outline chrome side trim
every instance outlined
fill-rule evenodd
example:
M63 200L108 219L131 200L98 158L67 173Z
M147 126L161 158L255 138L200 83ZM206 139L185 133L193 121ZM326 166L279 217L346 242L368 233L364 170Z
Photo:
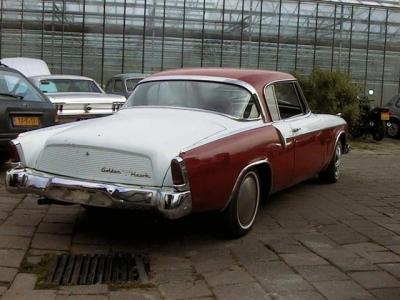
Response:
M255 166L257 166L263 164L267 164L270 168L272 174L272 169L268 159L262 159L264 160L259 160L251 163L244 167L239 174L236 180L228 200L224 207L220 210L223 211L229 206L229 205L233 199L235 193L238 187L240 181L243 177L246 172L246 171ZM272 188L273 177L271 173L270 183ZM261 181L261 185L263 184Z
M244 88L257 98L255 99L258 101L258 105L261 110L261 114L264 121L267 121L267 114L264 107L261 102L261 99L257 91L253 86L246 82L241 80L231 78L214 76L190 75L165 75L163 76L152 76L145 78L137 84L137 86L144 83L157 81L176 80L201 81L212 82L216 82L230 84L239 86Z
M179 218L189 214L192 210L191 191L185 191L181 192L171 188L147 187L143 187L86 181L73 178L57 176L52 174L41 172L27 168L15 168L6 172L6 188L11 193L31 193L49 199L72 204L82 204L91 206L138 210L150 209L158 211L165 217L171 219Z

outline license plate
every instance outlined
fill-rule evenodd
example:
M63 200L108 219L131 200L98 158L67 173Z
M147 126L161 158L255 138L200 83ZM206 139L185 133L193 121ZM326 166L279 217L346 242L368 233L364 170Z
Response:
M108 206L112 204L111 200L108 196L101 192L97 191L93 191L76 188L66 188L57 186L53 186L48 189L47 194L50 198L71 203L80 204L92 205L97 206Z
M39 117L35 116L15 116L12 118L13 124L14 126L19 127L36 127L40 125Z
M390 117L389 112L381 112L381 119L382 121L386 121L390 120Z

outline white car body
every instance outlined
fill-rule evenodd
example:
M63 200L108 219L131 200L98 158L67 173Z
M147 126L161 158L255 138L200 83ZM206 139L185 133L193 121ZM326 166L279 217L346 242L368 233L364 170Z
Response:
M86 93L82 92L48 92L44 91L52 103L54 103L57 107L59 119L62 122L71 121L90 118L109 115L117 111L125 102L126 98L122 96L110 94L106 94L98 84L92 79L84 76L66 75L48 75L44 76L34 76L29 79L39 88L41 88L41 82L48 80L86 80L91 82L95 85L99 92Z

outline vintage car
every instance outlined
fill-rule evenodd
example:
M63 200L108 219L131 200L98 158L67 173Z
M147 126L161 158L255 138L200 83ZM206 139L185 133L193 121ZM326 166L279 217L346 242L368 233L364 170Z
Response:
M108 80L106 86L105 90L107 93L120 95L124 96L128 98L134 89L137 84L144 78L150 75L146 74L138 73L125 73L123 74L119 74L114 76Z
M74 203L86 206L128 209L152 209L171 219L179 218L194 212L219 211L227 232L235 238L248 232L253 225L257 214L260 200L271 194L305 180L318 174L323 181L332 183L338 180L342 154L348 151L346 139L346 122L338 116L315 114L311 112L296 79L289 74L269 71L229 69L188 69L167 71L150 76L140 82L121 110L109 117L66 124L23 134L12 142L15 155L14 160L20 162L17 167L7 172L6 183L8 190L15 193L32 193L42 197L40 203Z
M117 111L125 102L126 98L122 96L110 94L106 94L98 84L92 79L84 76L66 75L43 75L39 76L34 76L29 78L42 92L46 94L52 103L56 105L60 123L85 119L109 115Z
M18 136L19 133L38 128L54 125L57 117L55 108L47 98L47 97L31 84L32 83L18 71L0 64L0 163L7 161L10 155L8 147L10 141Z

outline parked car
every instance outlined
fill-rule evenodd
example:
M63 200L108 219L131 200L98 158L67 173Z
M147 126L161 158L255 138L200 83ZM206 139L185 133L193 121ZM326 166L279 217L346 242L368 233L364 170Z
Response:
M10 155L8 147L10 140L16 138L19 133L34 129L53 125L57 116L55 108L47 98L25 77L19 72L4 65L0 65L0 162L2 163L8 160Z
M333 183L339 179L342 154L347 152L346 122L340 116L312 114L295 78L289 74L269 71L229 69L188 69L162 72L146 78L139 83L123 108L114 115L103 118L72 123L50 129L23 134L13 141L16 157L21 162L19 166L7 172L6 183L8 190L15 193L32 193L43 197L40 203L75 203L91 207L102 207L126 209L152 209L171 219L179 218L194 212L219 211L225 226L231 236L238 237L248 232L254 223L260 201L269 195L319 174L324 181Z
M117 111L126 101L126 97L110 94L106 94L98 84L92 79L87 77L70 75L45 75L31 77L30 80L46 94L52 102L56 105L60 122L65 122L85 119L102 116L109 115Z
M394 138L399 138L400 136L400 95L396 95L390 100L386 106L389 110L390 114L390 119L387 123L387 133L389 137Z
M134 89L137 84L143 79L148 76L150 76L148 74L136 73L125 73L123 74L119 74L114 76L108 80L106 86L105 90L107 93L116 94L124 96L128 98Z

